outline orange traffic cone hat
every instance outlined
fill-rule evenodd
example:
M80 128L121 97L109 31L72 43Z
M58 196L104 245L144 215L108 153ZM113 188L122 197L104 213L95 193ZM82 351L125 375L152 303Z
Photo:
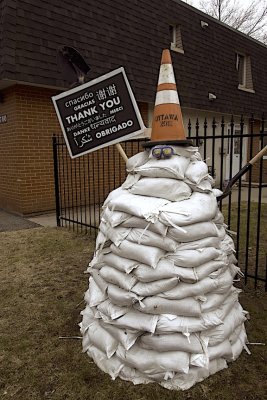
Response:
M158 82L153 119L151 136L151 140L143 144L144 147L152 147L156 145L170 144L187 146L192 145L192 141L186 139L179 99L177 90L170 52L168 49L163 49L161 63Z

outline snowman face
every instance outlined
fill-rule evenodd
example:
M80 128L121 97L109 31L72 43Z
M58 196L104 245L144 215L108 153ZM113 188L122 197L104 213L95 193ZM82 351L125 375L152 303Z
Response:
M171 146L163 145L159 145L154 147L153 146L151 153L154 158L159 159L168 159L172 157L173 154L174 156L174 151L172 147Z

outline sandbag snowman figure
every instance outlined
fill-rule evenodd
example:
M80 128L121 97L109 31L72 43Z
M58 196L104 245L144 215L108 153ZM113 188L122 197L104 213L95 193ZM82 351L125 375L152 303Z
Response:
M185 390L209 376L227 367L227 363L235 360L246 346L247 337L244 325L247 313L243 310L238 300L239 290L233 286L233 281L240 271L237 267L233 240L227 233L223 217L218 207L216 197L222 193L213 187L213 180L196 147L186 138L172 64L169 50L163 50L152 127L151 140L144 144L144 151L130 158L127 163L128 178L121 186L110 193L104 203L94 256L88 267L89 276L89 287L85 294L86 307L82 312L80 327L83 338L83 349L101 369L112 377L131 381L135 384L156 382L168 389Z

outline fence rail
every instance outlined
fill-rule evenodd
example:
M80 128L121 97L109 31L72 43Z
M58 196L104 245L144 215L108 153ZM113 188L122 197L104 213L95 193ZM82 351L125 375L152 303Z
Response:
M114 189L122 184L126 177L125 165L114 145L75 159L70 158L64 141L62 137L53 136L53 147L57 225L96 235L100 219L101 207L108 194ZM239 266L245 275L245 283L253 281L256 287L263 284L267 291L267 257L266 253L267 243L267 159L262 159L243 176L239 179L229 196L220 201L219 206L224 215L228 228L233 234ZM223 191L229 180L261 149L267 144L267 134L265 130L264 119L257 123L251 118L246 126L242 118L237 125L233 118L226 124L223 117L219 125L213 118L210 130L205 118L202 130L197 119L193 135L191 121L188 125L188 135L198 147L203 159L207 162L210 174L215 178L215 186ZM128 158L142 150L141 141L134 140L121 143Z

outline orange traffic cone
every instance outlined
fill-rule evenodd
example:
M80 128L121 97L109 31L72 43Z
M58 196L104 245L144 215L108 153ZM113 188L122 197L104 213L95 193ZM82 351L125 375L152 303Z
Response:
M177 90L175 80L170 51L166 48L162 53L161 63L158 82L153 119L151 136L151 140L143 144L144 147L152 147L156 145L169 144L189 146L193 144L192 141L187 139L185 133L182 117L181 109Z

